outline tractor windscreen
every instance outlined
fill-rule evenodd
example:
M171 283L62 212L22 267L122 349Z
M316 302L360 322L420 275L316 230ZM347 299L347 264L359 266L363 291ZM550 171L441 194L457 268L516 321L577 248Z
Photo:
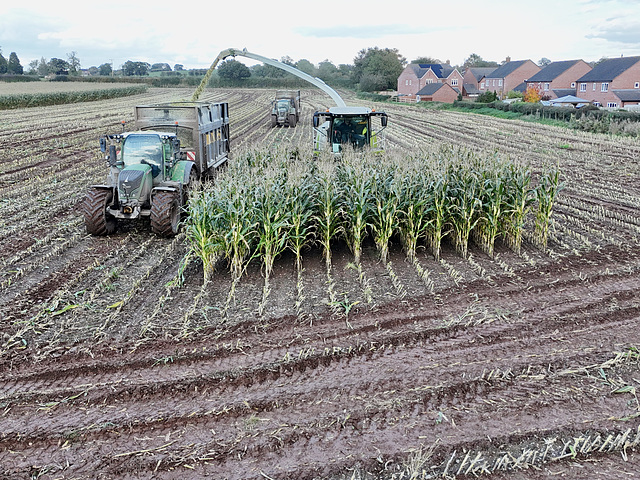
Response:
M368 142L369 137L368 126L368 117L364 116L349 116L347 117L342 117L334 118L333 122L332 131L333 143L346 144L351 144L355 147L364 147Z
M133 165L142 163L146 163L152 166L155 175L162 165L162 142L158 135L153 134L141 134L139 135L131 135L126 138L122 147L122 160L125 166Z

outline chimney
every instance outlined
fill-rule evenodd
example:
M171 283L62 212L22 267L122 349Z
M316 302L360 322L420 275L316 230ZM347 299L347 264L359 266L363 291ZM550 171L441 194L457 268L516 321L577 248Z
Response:
M505 60L505 63L507 63L511 61L511 57L509 56L507 56Z
M450 61L448 58L445 63L448 65L450 65Z

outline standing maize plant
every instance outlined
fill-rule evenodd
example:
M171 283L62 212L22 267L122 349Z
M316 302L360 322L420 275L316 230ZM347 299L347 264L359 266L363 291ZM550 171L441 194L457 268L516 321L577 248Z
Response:
M295 255L297 272L302 271L302 250L311 243L315 236L314 207L317 201L317 187L312 170L312 166L309 162L299 159L289 165L286 185L284 189L287 200L286 208L289 212L290 226L288 233L288 246Z
M387 263L389 251L389 243L393 234L398 228L398 213L400 182L394 176L394 166L387 164L382 164L377 170L373 172L372 194L374 203L371 215L371 223L372 231L375 243L383 263Z
M560 181L560 171L557 167L554 169L547 169L542 173L538 184L535 188L535 195L538 205L535 217L535 237L538 243L546 249L549 230L550 219L557 193L562 189L562 185Z
M531 180L531 173L529 169L511 164L505 170L506 175L505 194L505 236L508 244L518 255L521 250L522 238L526 216L531 206L532 202L530 186Z
M483 171L481 182L482 182L480 197L481 206L480 217L477 237L482 248L490 257L494 257L494 250L495 240L500 230L503 219L505 190L505 185L500 167L496 165L496 169Z
M253 208L254 208L255 184L251 179L250 172L246 169L237 168L233 173L228 176L228 180L221 189L218 203L220 210L219 214L222 218L218 224L224 237L224 249L234 281L239 280L250 258L256 234L256 225Z
M428 198L426 212L428 216L426 232L432 254L438 262L440 259L441 241L448 233L445 229L448 219L448 210L447 206L449 185L448 184L448 176L442 173L438 173L436 177L431 180L428 187L431 194Z
M290 204L285 185L284 170L267 172L255 190L254 205L255 224L257 244L255 250L255 255L261 257L264 267L265 283L267 287L272 270L275 258L286 249L288 241L288 233L290 226L291 213L289 209Z
M264 269L264 282L262 300L258 310L261 315L270 292L270 279L275 259L279 255L286 249L288 242L288 235L291 213L288 208L290 203L285 187L285 169L271 170L264 171L256 190L254 208L257 242L254 255L261 257Z
M185 237L189 247L189 252L185 260L187 264L190 257L194 256L200 259L203 265L204 283L208 283L214 271L216 262L224 255L224 235L217 224L217 207L213 188L192 191L187 208L188 214L184 227Z
M448 178L449 185L447 205L449 221L453 228L454 238L454 242L457 250L464 258L468 258L468 243L471 232L479 220L478 213L481 206L479 198L480 185L476 173L473 171L460 165L453 165L449 167Z
M316 226L317 233L316 237L318 242L323 247L323 254L328 270L331 266L331 242L341 235L343 228L341 223L342 213L342 206L340 202L340 195L339 188L335 180L336 167L334 160L325 158L320 160L316 172L316 186L314 222Z
M343 158L343 163L338 166L337 176L340 187L342 202L344 206L344 231L347 242L353 254L356 265L360 263L362 248L362 244L367 232L367 227L373 206L372 189L372 178L363 160L355 156L348 158Z
M433 204L433 192L427 188L427 178L422 168L416 168L404 172L399 186L398 215L398 226L400 233L400 237L407 257L412 263L415 259L418 242L427 234L429 209Z

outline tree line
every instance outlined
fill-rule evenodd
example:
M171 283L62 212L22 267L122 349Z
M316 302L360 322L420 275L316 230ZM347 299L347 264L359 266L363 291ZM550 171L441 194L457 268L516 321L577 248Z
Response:
M398 49L373 47L360 50L354 59L353 64L342 64L336 65L327 59L316 65L305 59L295 61L287 56L281 58L281 62L292 66L312 76L317 77L328 83L345 88L352 88L367 92L396 89L398 78L407 64L406 58L401 55ZM33 60L26 69L22 67L16 53L12 51L7 61L4 57L0 48L0 74L22 75L24 73L31 75L79 75L81 71L81 64L76 51L67 54L67 60L57 58ZM151 63L136 61L126 61L117 72L110 63L104 63L97 67L93 66L86 70L90 76L112 76L143 77L157 72L162 76L181 75L203 76L207 69L195 69L185 70L183 65L177 63L173 68L167 63ZM241 85L253 76L254 80L291 78L291 74L270 65L259 64L249 67L234 59L230 59L221 63L216 70L214 80L220 81L235 85ZM470 67L484 67L499 66L499 62L487 61L473 52L458 69L462 71ZM419 57L409 63L437 64L442 63L439 59L430 57ZM543 57L539 63L543 65L551 61Z

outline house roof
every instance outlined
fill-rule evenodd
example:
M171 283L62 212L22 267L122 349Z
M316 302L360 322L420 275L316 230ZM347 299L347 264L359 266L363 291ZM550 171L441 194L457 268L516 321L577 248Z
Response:
M446 86L450 88L453 88L448 85L448 84L436 82L425 85L420 91L418 91L416 95L422 95L427 96L435 94L437 91Z
M467 94L468 95L478 95L482 92L477 88L475 84L470 84L466 83L463 85L463 89Z
M552 90L553 92L558 98L569 95L573 95L575 92L575 88L571 89L571 88L567 89L554 89Z
M626 102L640 102L640 89L617 89L612 91L621 101Z
M480 81L483 77L485 77L489 76L492 72L496 70L497 67L470 67L468 70L473 76L476 80L476 81Z
M526 81L531 82L551 82L571 67L578 63L581 60L570 60L564 61L553 62L544 67L537 73L531 77Z
M573 95L567 95L550 101L550 103L564 103L579 104L583 103L586 104L590 103L590 101L577 97Z
M418 78L422 78L427 72L429 70L433 71L437 78L447 78L454 70L453 66L446 64L408 64L413 70Z
M640 56L636 56L634 57L624 57L608 59L603 61L597 65L589 72L577 80L579 82L593 82L612 81L631 67L640 61Z
M510 61L497 68L489 75L487 75L487 78L505 78L516 70L529 60L522 60L520 61Z

